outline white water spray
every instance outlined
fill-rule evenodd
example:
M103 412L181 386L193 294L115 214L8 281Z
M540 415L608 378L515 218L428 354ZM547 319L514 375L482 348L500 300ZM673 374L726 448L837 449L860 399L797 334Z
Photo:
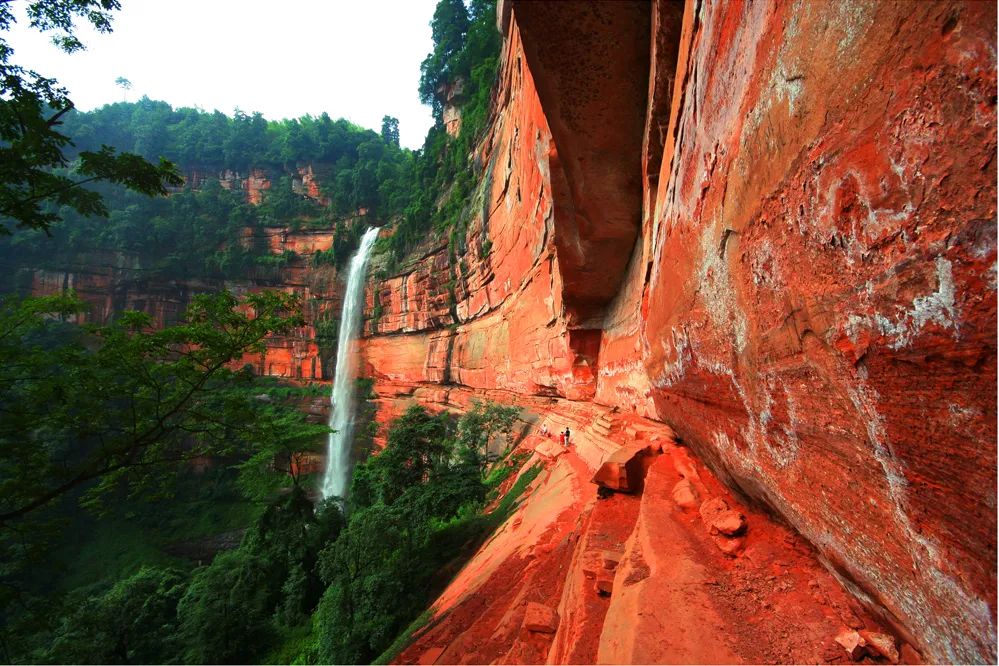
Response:
M360 331L364 301L365 272L370 253L378 234L378 228L374 227L368 229L362 237L359 249L349 262L347 286L340 321L335 372L331 395L332 411L329 424L334 431L329 436L326 468L321 489L323 498L335 496L344 497L347 489L350 454L355 414L355 381L357 366L357 355L353 345Z

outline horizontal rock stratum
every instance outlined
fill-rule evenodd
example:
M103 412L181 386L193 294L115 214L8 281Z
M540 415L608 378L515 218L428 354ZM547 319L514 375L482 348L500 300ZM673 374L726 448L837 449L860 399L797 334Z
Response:
M845 631L896 636L903 660L993 663L996 659L996 9L991 3L779 2L535 2L512 0L500 4L504 52L489 132L477 149L483 177L460 261L431 243L398 274L369 287L364 355L386 420L409 400L461 410L459 395L489 396L525 406L525 420L571 428L578 448L544 444L536 455L549 471L523 505L526 515L485 546L437 605L440 621L400 658L487 661L803 661L847 658L835 637ZM635 444L638 424L669 424L667 453L648 460L644 492L605 509L586 480L621 446ZM729 489L731 513L712 530L699 521L697 505L724 492L697 486L672 463L687 450ZM603 575L604 598L582 574L584 551L620 548L621 564ZM555 633L519 632L526 603L544 604L561 618ZM654 618L721 640L711 651L655 624ZM780 532L766 514L775 513L802 538ZM760 604L791 622L759 620ZM535 502L553 523L530 517ZM477 613L463 600L475 589Z

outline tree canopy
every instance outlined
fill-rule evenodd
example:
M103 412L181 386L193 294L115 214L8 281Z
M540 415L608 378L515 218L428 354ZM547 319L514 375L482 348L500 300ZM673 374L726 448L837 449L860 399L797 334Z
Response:
M296 298L275 291L249 295L241 301L226 293L196 296L182 324L152 331L149 315L127 311L108 326L68 326L59 321L80 311L83 305L71 295L24 299L9 296L0 301L0 461L0 527L44 506L78 487L87 486L86 502L96 506L107 493L121 485L133 490L153 481L164 466L202 456L221 455L245 442L251 445L274 432L269 426L270 412L238 388L251 378L229 367L246 354L260 351L268 334L283 334L301 322ZM326 430L320 426L305 433L315 435Z
M47 230L60 216L45 206L50 201L85 215L107 215L107 209L100 195L81 186L89 182L108 181L148 195L165 194L167 186L181 184L181 178L171 163L160 158L155 165L133 154L121 153L106 144L78 152L72 162L64 153L72 144L70 138L60 130L64 117L74 107L66 91L55 80L11 62L14 51L4 37L0 36L0 235L9 233L17 227ZM27 15L33 29L53 32L53 43L68 54L85 47L74 33L74 19L83 19L100 32L111 32L111 12L121 7L116 0L35 0L27 4ZM8 1L0 4L0 35L7 31L16 20ZM64 173L55 173L54 169L69 169Z

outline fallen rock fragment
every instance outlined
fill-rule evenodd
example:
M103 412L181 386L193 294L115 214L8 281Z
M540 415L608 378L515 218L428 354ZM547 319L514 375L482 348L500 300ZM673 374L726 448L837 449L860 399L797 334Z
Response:
M706 525L710 525L714 517L729 510L729 505L722 497L716 497L704 501L700 506L699 511L702 520Z
M720 534L728 536L736 536L742 534L746 528L746 521L744 516L740 512L732 510L726 510L714 516L709 523L711 534Z
M866 644L867 651L887 659L893 664L899 664L899 652L893 636L887 634L865 630L860 630L859 635Z
M543 604L535 602L529 602L526 609L523 624L526 629L533 632L550 634L556 632L559 622L559 618L557 612L553 609Z
M602 566L605 570L615 570L621 559L621 554L614 551L605 550L600 553Z
M716 535L712 537L716 545L723 554L732 558L736 557L743 547L745 541L743 537L737 537L733 538L720 535Z
M684 509L692 509L697 507L698 501L697 493L691 483L688 479L683 479L674 486L672 493L673 500L678 506Z
M842 646L851 660L857 661L866 655L866 644L863 638L857 631L850 630L842 632L835 637L835 642Z
M605 571L597 576L595 584L595 589L600 596L611 596L613 589L613 576Z

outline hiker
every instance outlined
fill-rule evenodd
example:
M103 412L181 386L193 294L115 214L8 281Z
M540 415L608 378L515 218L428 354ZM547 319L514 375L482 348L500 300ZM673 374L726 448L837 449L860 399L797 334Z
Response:
M567 449L570 444L570 429L567 427L564 433L564 445Z
M564 432L560 432L560 444L564 449L566 446L566 437Z
M547 423L545 422L542 426L541 431L541 435L546 438L548 438L549 434Z

